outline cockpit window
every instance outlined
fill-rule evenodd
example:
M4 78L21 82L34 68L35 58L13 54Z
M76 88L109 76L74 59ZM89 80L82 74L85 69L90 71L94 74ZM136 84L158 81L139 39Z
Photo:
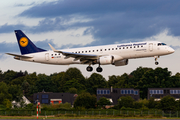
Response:
M167 45L164 43L162 43L162 45Z
M159 46L167 45L165 43L158 43L158 47Z

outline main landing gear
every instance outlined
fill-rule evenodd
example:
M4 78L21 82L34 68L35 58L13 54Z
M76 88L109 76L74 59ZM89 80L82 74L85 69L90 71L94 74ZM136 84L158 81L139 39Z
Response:
M85 69L89 72L91 72L93 69L90 65Z
M158 65L159 63L158 61L157 63L157 58L158 60L159 56L154 56L155 60L155 65Z
M89 72L91 72L93 69L90 65L85 69ZM102 72L103 69L99 66L101 65L99 65L96 70L98 72Z
M97 67L96 71L98 72L102 72L103 69L100 67L100 64L99 67Z

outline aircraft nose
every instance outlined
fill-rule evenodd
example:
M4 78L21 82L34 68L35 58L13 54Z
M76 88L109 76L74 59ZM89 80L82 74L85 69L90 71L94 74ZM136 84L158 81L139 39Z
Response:
M168 52L170 53L174 53L175 51L173 48L169 47Z

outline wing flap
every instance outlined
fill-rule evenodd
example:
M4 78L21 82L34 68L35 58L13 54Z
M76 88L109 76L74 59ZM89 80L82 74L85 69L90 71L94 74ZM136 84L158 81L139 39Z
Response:
M77 61L76 60L84 58L82 59L90 60L88 59L94 60L99 58L100 56L101 55L88 54L74 53L70 52L60 51L56 50L50 43L49 45L54 52L61 53L66 56L66 59L71 57L76 58L73 60Z

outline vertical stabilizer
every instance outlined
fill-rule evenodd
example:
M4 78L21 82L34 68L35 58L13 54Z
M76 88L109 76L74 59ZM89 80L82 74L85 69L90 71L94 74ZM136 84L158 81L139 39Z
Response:
M15 30L16 37L18 42L19 47L22 55L25 54L27 54L39 52L46 51L46 50L36 47L30 39L20 30Z

